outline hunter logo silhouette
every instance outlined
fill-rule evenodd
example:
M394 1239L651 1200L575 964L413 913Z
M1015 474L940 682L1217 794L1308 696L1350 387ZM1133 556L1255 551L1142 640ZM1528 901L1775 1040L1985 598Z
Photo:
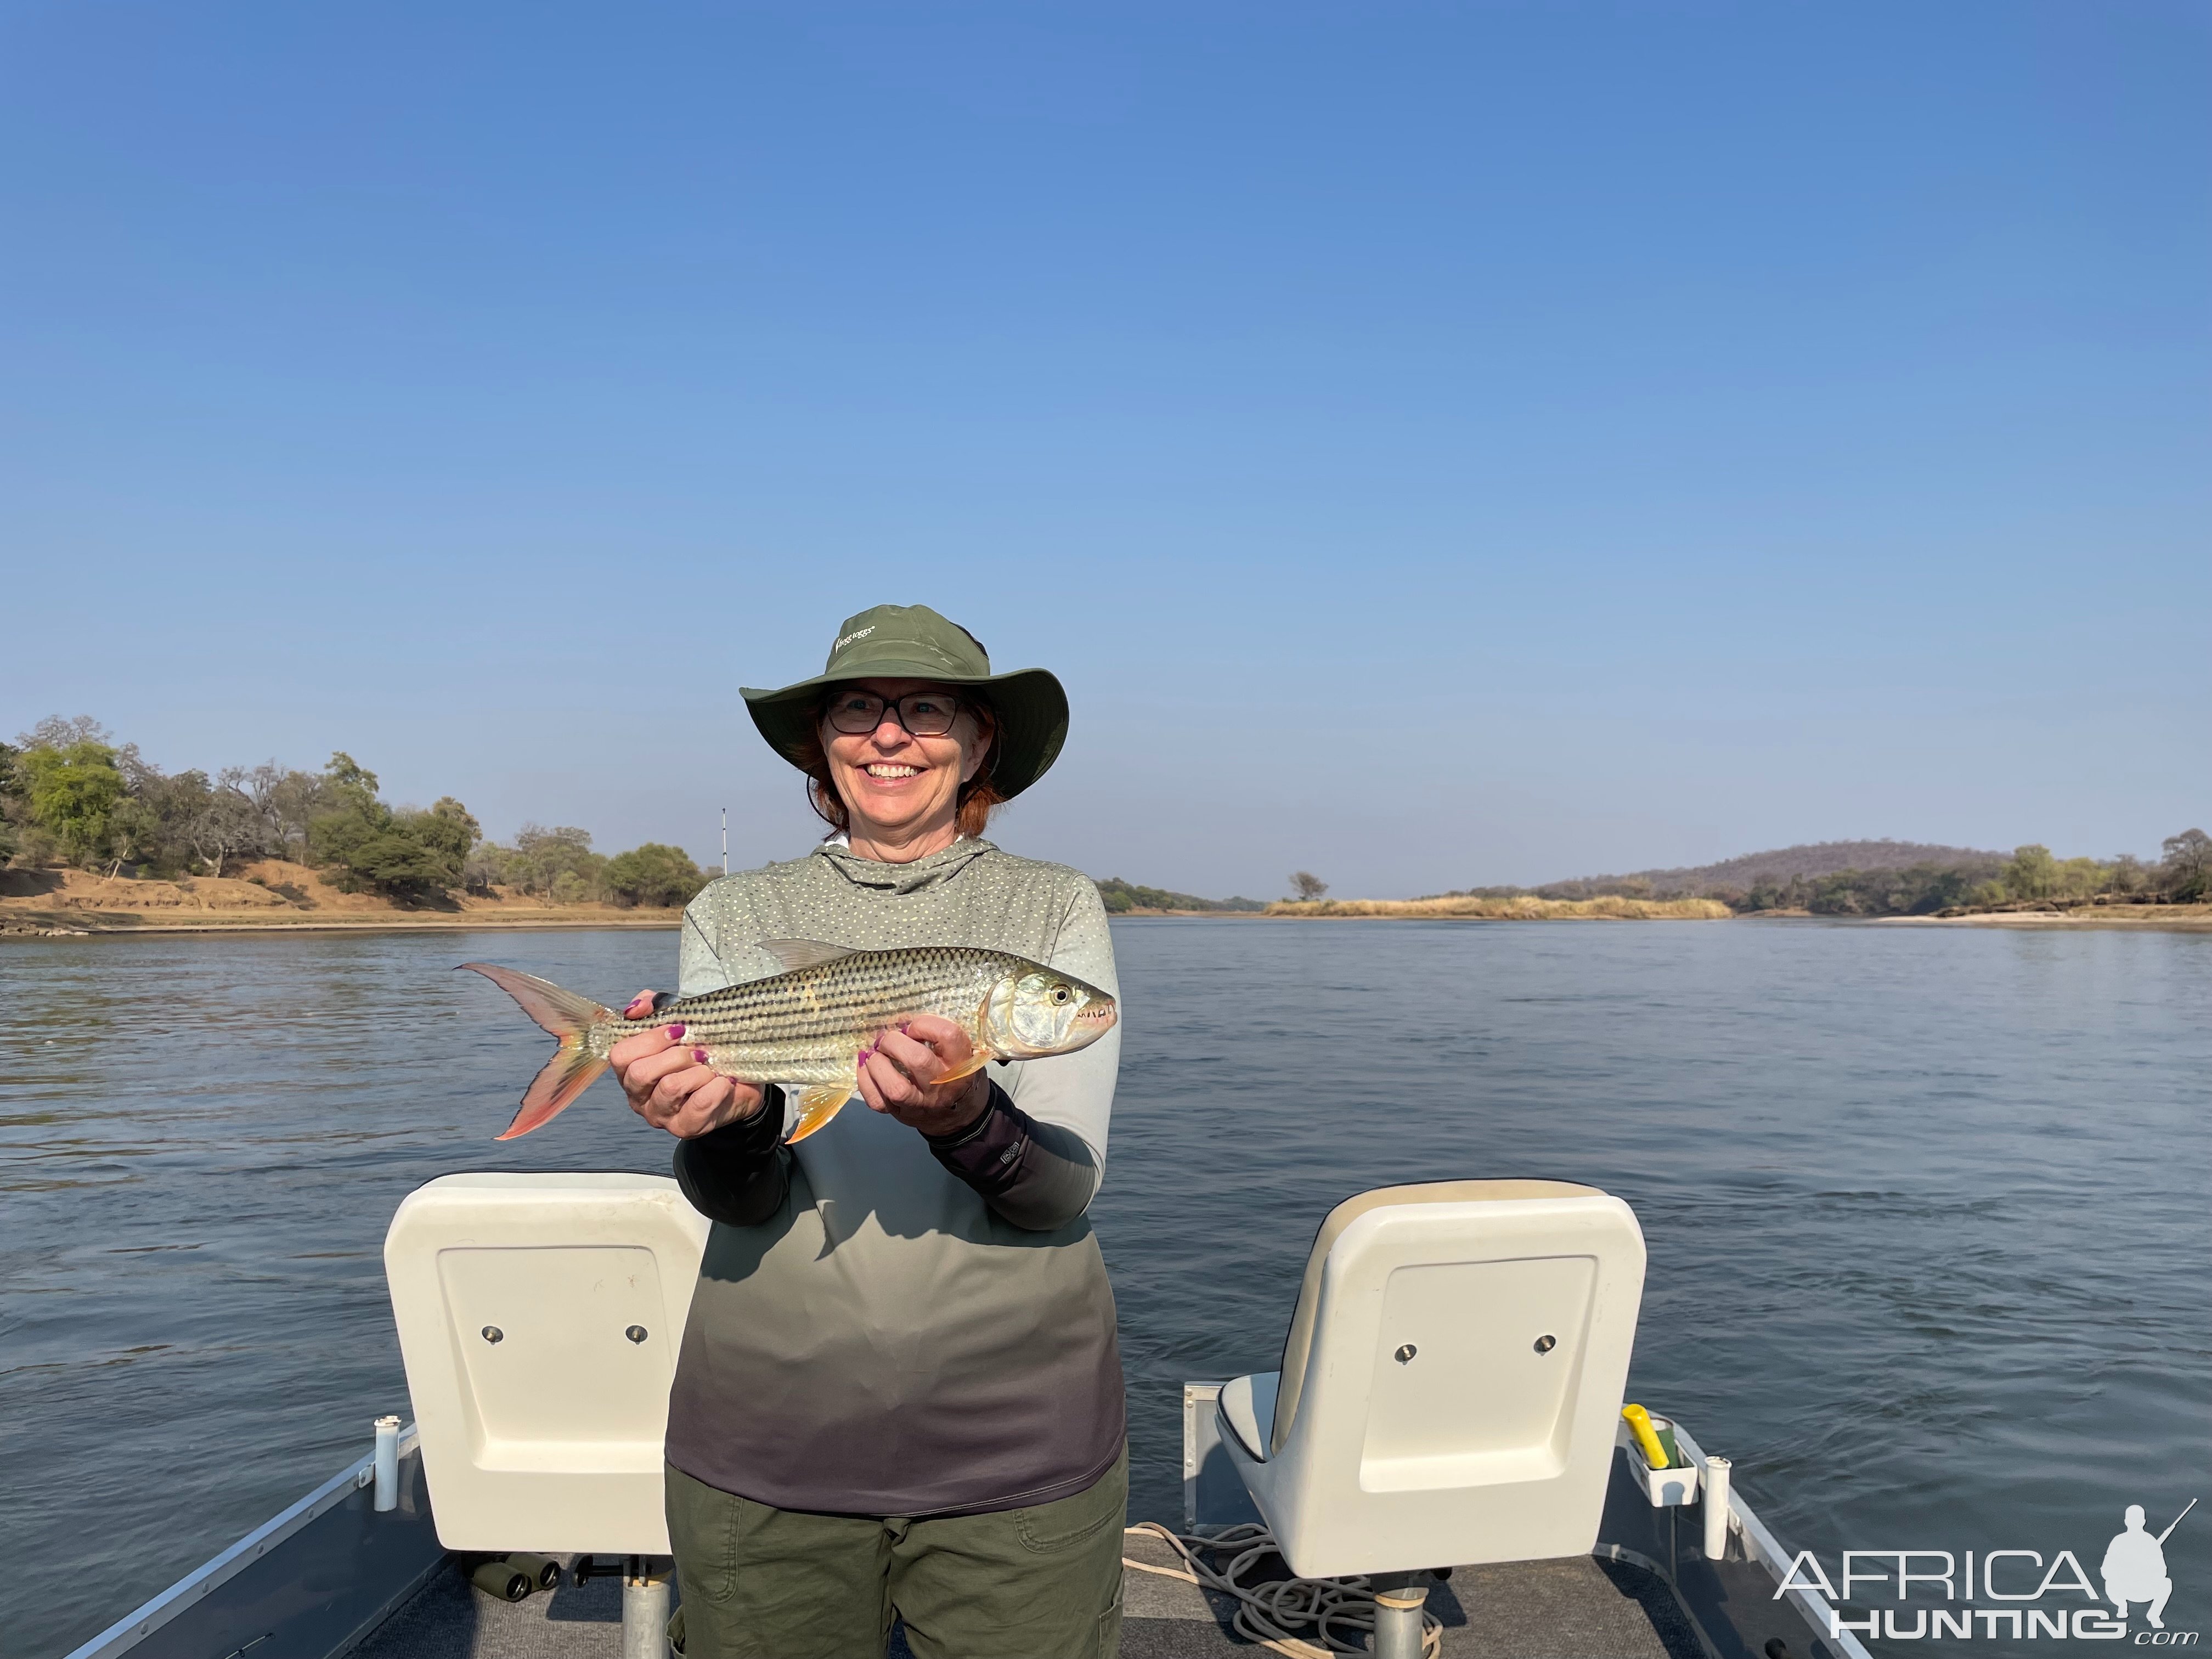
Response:
M2142 1505L2130 1504L2124 1513L2124 1529L2111 1540L2100 1567L2107 1600L2112 1602L2122 1620L2127 1617L2130 1601L2148 1601L2148 1623L2154 1629L2164 1629L2162 1613L2173 1589L2163 1553L2163 1543L2197 1501L2195 1498L2165 1530L2154 1536L2144 1531L2146 1518Z

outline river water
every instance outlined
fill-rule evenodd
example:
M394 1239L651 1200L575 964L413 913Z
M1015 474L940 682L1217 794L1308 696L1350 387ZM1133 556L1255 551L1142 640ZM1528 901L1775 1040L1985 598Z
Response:
M2127 1503L2145 1504L2154 1531L2212 1486L2212 934L1984 931L1808 923L1507 924L1151 921L1115 924L1128 1034L1106 1188L1092 1211L1117 1289L1132 1401L1134 1516L1179 1516L1179 1382L1273 1366L1313 1226L1339 1197L1392 1182L1532 1174L1598 1183L1636 1206L1650 1256L1630 1394L1687 1422L1792 1547L1838 1549L2071 1549L2093 1573ZM611 999L672 976L672 933L103 937L0 945L0 1652L64 1652L362 1452L373 1415L407 1408L379 1253L393 1206L432 1176L467 1169L667 1168L667 1146L602 1085L548 1132L493 1145L546 1042L489 984L446 969L481 956ZM2168 1541L2173 1629L2212 1625L2211 1504Z

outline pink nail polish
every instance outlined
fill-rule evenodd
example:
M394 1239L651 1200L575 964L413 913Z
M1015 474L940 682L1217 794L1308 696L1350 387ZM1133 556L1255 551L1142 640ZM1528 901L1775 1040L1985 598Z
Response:
M667 1029L668 1035L672 1040L680 1040L684 1034L686 1027L680 1022L671 1024Z
M708 1060L708 1053L704 1048L696 1048L692 1052L696 1062L701 1065L706 1065Z

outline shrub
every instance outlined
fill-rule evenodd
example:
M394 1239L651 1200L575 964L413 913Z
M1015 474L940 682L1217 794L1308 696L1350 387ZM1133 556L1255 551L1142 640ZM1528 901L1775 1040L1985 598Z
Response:
M605 884L618 902L630 905L673 906L686 903L706 883L708 878L680 848L657 843L647 843L609 860L603 872Z

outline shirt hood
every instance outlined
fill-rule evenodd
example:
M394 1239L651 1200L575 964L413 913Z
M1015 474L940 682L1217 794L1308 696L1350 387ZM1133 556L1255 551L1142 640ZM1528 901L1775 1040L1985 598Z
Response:
M940 851L909 863L897 864L869 859L853 853L842 835L817 845L813 854L825 859L853 885L899 896L943 884L975 859L994 849L991 842L963 836Z

